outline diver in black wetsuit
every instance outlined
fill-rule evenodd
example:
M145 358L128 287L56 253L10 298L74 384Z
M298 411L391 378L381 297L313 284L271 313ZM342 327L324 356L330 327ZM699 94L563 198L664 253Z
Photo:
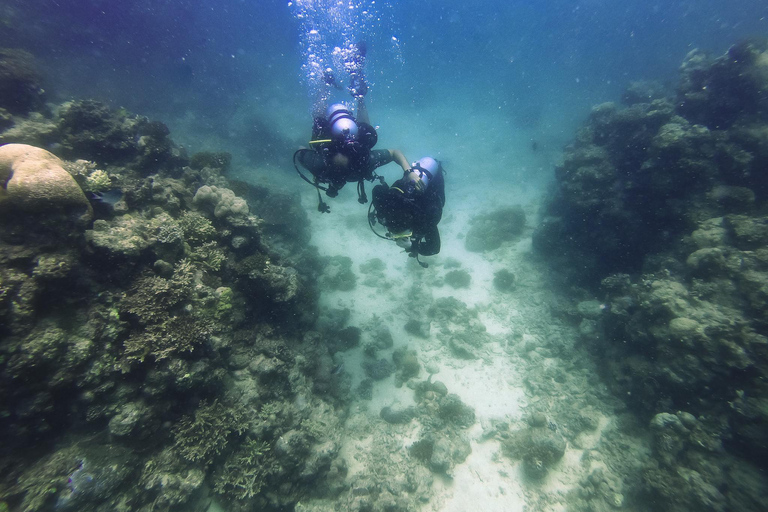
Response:
M408 252L410 257L427 256L437 254L441 246L439 231L437 226L441 219L445 200L444 170L441 164L431 157L424 157L417 162L398 180L388 188L384 183L373 188L373 197L369 219L372 228L377 221L387 228L387 234L383 237L394 241ZM420 261L421 266L428 266Z
M324 117L315 117L313 125L312 138L309 149L300 149L294 155L294 163L301 177L312 184L318 189L319 211L326 212L331 211L320 196L319 190L324 190L329 197L335 197L340 189L348 182L358 182L358 199L360 203L367 203L367 198L364 188L364 181L373 181L377 176L375 170L379 167L394 161L405 171L409 169L408 161L401 151L388 149L372 150L378 140L374 127L370 124L364 98L368 89L363 70L366 51L363 42L348 48L344 61L344 68L350 76L350 85L348 90L356 101L357 107L356 119L347 107L340 103L329 106ZM326 73L326 83L339 88L332 74ZM298 165L310 172L313 177L312 181L300 171Z

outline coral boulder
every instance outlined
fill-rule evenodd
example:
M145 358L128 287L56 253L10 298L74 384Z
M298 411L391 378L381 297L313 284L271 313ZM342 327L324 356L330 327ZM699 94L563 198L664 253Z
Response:
M88 221L92 215L92 208L87 198L72 176L63 169L61 160L51 153L43 149L23 144L8 144L0 147L0 209L7 212L32 214L59 213L77 214L79 221ZM11 220L16 215L8 215L4 218Z

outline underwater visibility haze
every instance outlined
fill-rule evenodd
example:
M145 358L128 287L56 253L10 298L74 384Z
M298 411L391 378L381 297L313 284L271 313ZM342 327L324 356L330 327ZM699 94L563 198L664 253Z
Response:
M638 1L280 0L0 0L0 511L164 511L431 512L496 511L759 512L768 502L768 4L759 0Z

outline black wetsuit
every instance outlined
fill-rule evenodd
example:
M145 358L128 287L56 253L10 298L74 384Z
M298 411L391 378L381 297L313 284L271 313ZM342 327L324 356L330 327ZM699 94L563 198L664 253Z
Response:
M320 183L329 183L328 195L332 196L348 182L359 182L363 180L373 180L375 169L393 161L389 150L367 150L360 148L356 150L351 148L347 151L332 148L320 151L308 150L300 152L297 158L299 163L306 169L311 172ZM337 169L332 163L333 156L339 152L348 157L350 161L348 168Z
M319 183L328 183L327 194L333 198L347 182L356 182L360 183L365 180L372 181L375 175L375 169L394 161L389 150L372 150L377 140L375 129L367 123L358 123L359 132L356 142L344 142L334 141L321 143L312 149L306 150L300 150L297 154L297 161L314 176ZM317 118L313 128L313 140L326 140L331 139L326 120ZM347 167L341 168L334 166L333 159L338 153L348 157L349 163Z
M445 202L444 181L441 170L433 179L426 191L420 192L416 190L413 182L405 177L394 182L391 187L384 185L377 185L373 190L373 205L376 209L379 219L391 232L412 231L412 245L408 252L425 256L433 255L439 253L441 246L439 231L437 226L441 219Z

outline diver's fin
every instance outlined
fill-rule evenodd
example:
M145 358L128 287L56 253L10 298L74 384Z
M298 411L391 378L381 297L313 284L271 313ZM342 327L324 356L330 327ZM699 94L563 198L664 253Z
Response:
M327 69L324 73L324 80L326 84L333 87L337 89L341 89L342 87L338 84L332 71L328 70Z

